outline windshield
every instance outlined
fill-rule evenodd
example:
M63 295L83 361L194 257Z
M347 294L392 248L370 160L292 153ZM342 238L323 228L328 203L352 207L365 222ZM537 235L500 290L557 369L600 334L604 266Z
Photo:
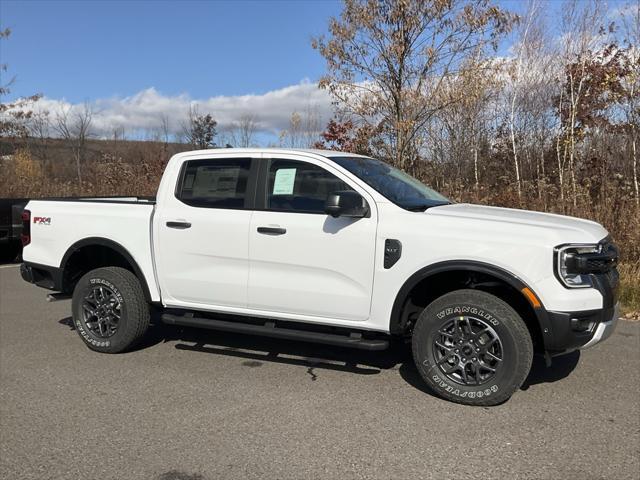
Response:
M379 160L362 157L331 157L332 160L355 175L392 202L405 209L413 211L423 211L432 206L451 204L450 200L409 175Z

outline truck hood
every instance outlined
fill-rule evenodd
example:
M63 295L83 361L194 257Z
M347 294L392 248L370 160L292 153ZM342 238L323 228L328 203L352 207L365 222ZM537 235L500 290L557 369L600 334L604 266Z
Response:
M471 220L491 222L498 222L503 225L507 224L516 227L532 227L537 230L544 230L550 233L554 233L559 238L563 239L567 242L596 243L601 240L607 235L607 231L598 223L591 221L568 216L515 209L466 204L451 204L426 209L425 214L431 215L463 218Z

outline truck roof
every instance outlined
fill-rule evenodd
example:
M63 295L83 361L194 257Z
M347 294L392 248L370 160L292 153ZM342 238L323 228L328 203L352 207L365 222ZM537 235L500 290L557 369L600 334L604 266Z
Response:
M357 154L333 150L315 149L274 148L269 148L262 147L258 148L227 148L205 149L182 152L176 155L188 155L205 153L223 154L224 152L241 153L275 153L308 153L323 156L328 158L333 157L364 157L366 156Z

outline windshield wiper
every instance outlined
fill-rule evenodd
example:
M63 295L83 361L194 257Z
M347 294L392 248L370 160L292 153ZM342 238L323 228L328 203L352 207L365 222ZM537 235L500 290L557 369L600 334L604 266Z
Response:
M405 208L406 210L414 212L423 212L427 210L428 208L446 205L450 205L452 203L450 202L437 202L439 203L424 204L414 205L406 207Z

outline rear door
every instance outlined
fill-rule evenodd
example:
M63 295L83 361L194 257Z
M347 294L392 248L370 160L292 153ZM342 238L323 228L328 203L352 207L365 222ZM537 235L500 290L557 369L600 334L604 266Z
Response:
M188 160L182 166L174 195L163 198L162 208L157 211L154 221L156 225L157 251L155 255L159 281L163 298L167 305L178 306L205 307L222 306L247 308L248 260L248 236L255 189L256 161L246 155L230 155L222 158Z
M256 205L257 209L252 217L249 232L250 269L249 276L249 308L305 316L310 320L319 317L363 321L369 318L372 289L373 285L377 214L373 199L365 192L349 183L348 178L329 163L280 154L277 158L263 158ZM368 201L371 211L370 218L334 218L324 213L326 196L334 191L355 189Z

